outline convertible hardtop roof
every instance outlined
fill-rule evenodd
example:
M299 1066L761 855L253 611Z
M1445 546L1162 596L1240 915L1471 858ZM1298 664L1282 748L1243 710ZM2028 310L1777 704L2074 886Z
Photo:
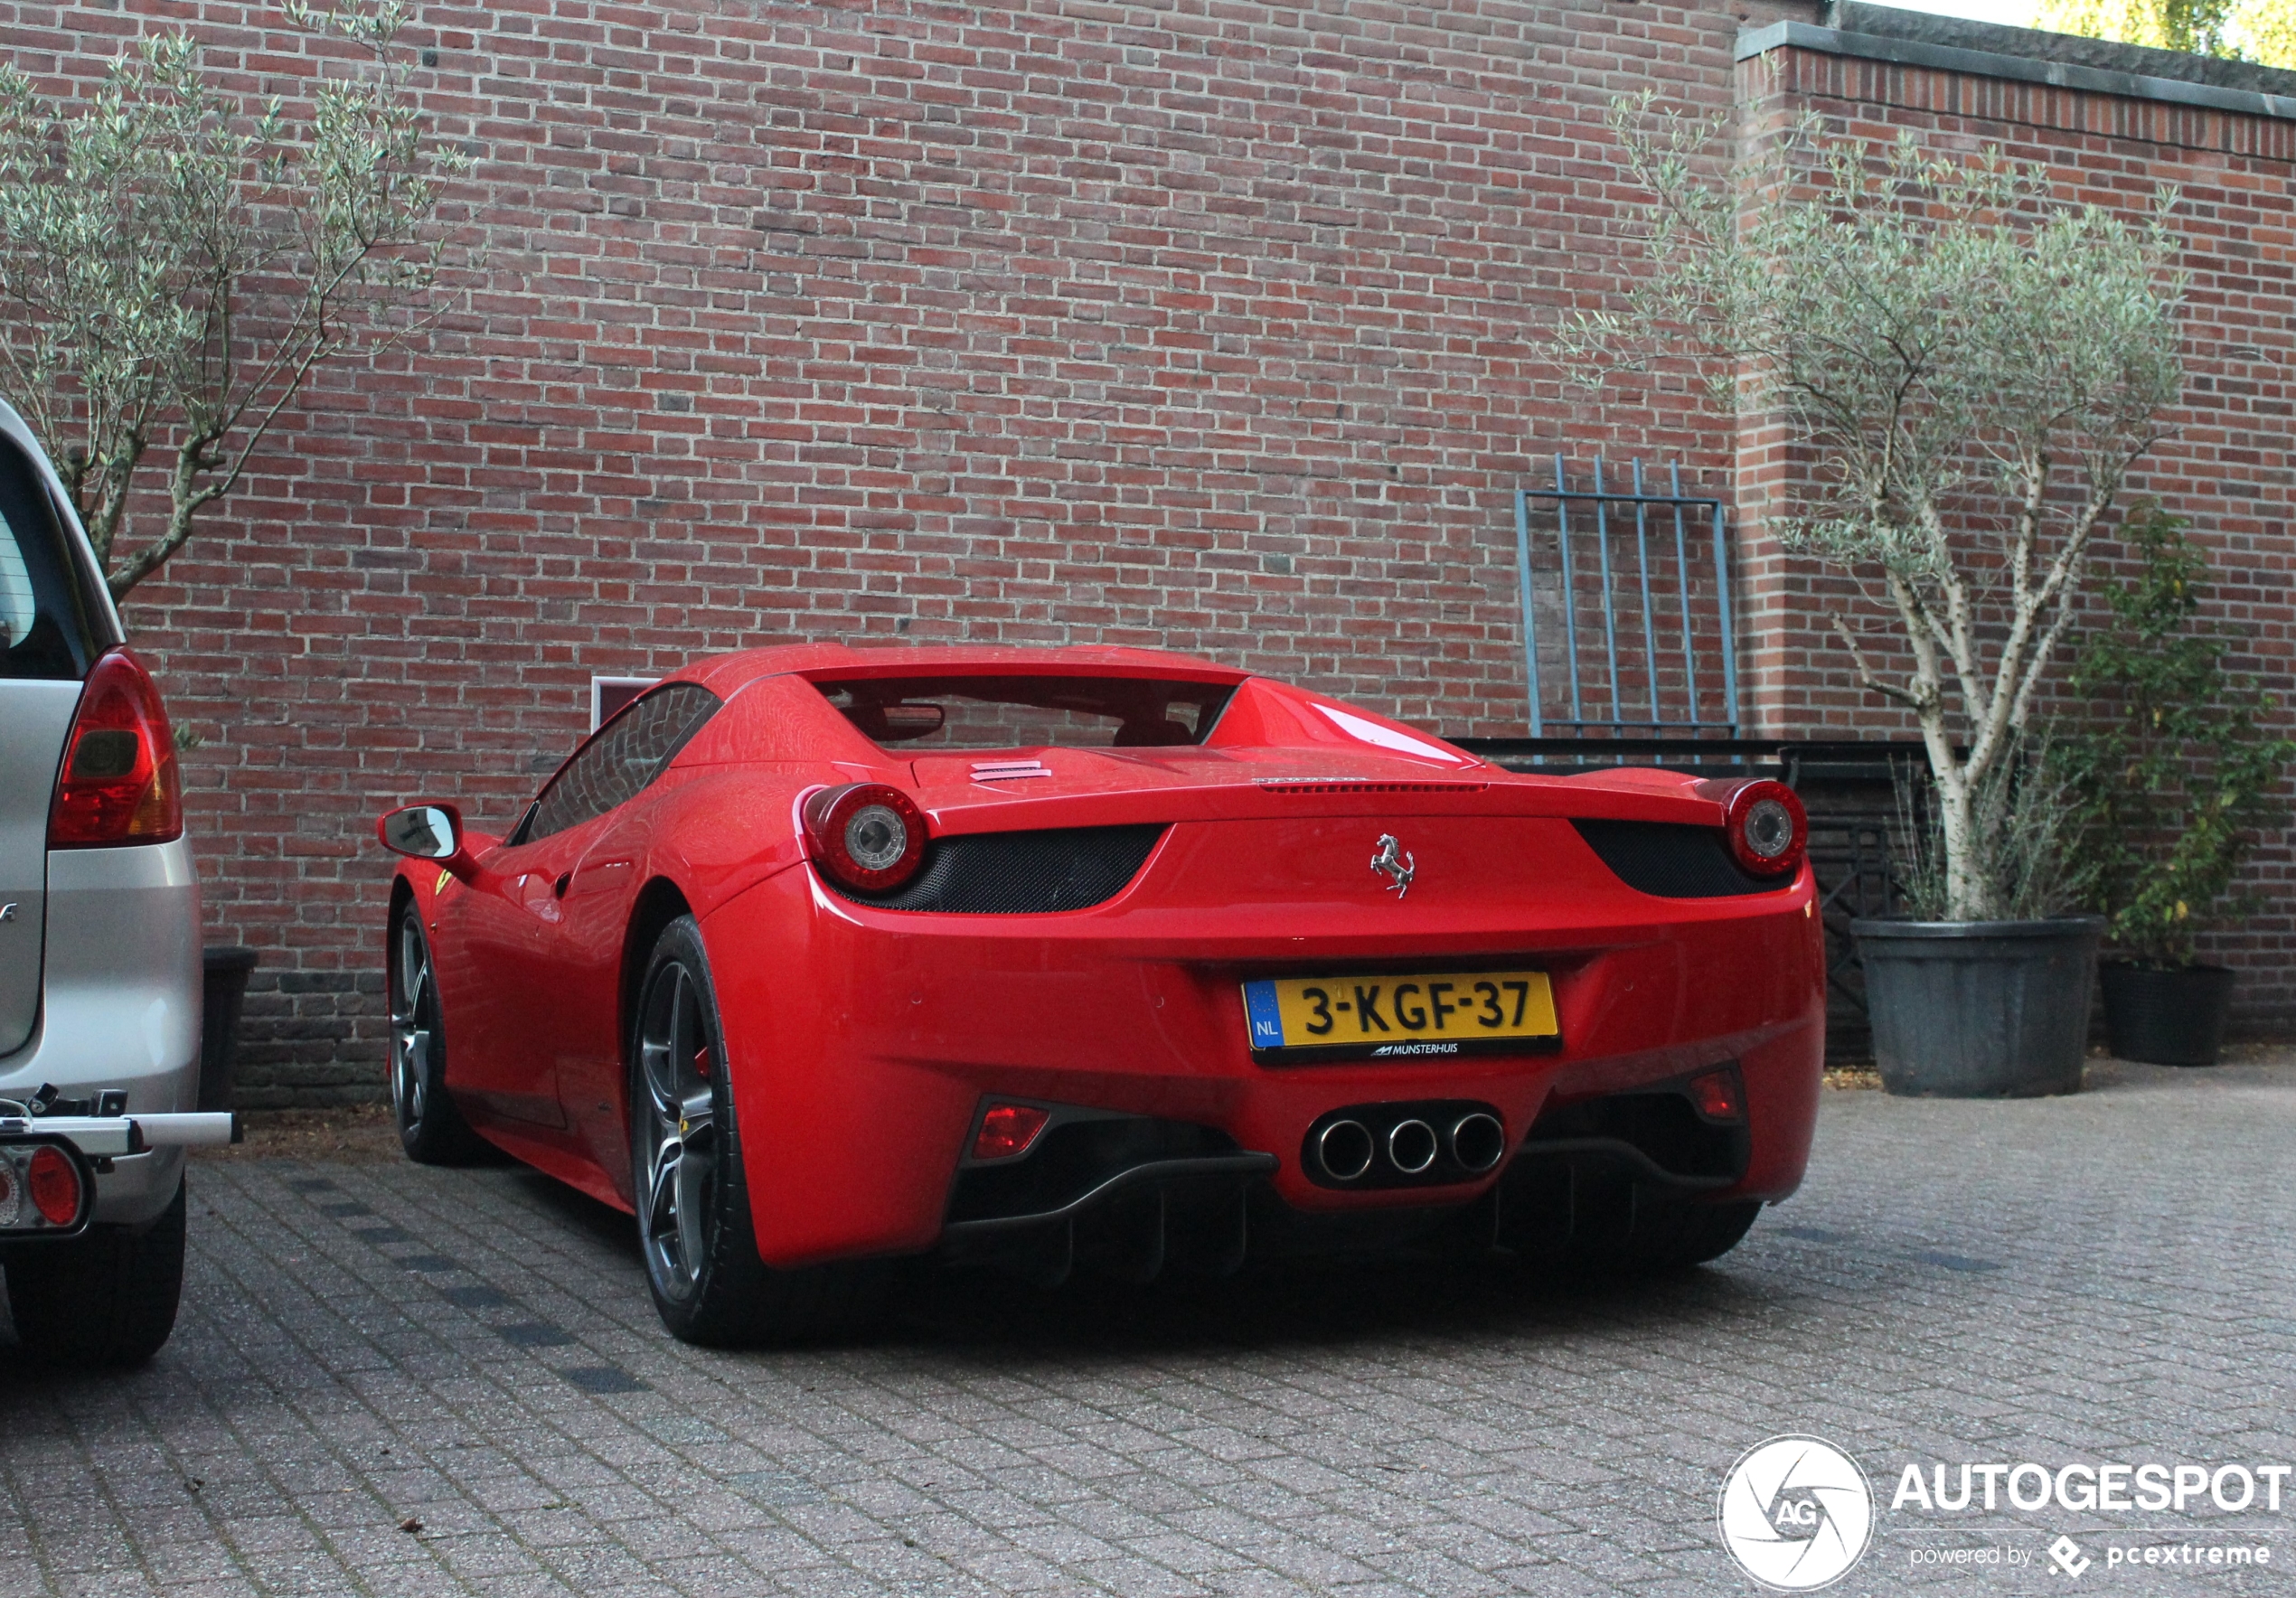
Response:
M889 677L942 677L969 673L1011 676L1110 675L1158 677L1184 682L1238 684L1256 673L1177 653L1142 648L1099 646L1015 647L896 645L856 648L840 644L803 644L726 653L699 660L663 679L700 683L724 699L760 678L797 674L821 683ZM1570 789L1583 794L1606 791L1639 802L1680 800L1696 789L1698 776L1681 770L1625 767L1562 776L1509 771L1460 751L1476 783ZM1643 818L1710 820L1704 813L1688 817L1667 810ZM1630 813L1642 815L1640 804Z
M819 681L980 672L1010 675L1107 674L1230 683L1244 682L1250 672L1202 659L1159 650L1115 646L1005 647L900 645L857 648L840 644L810 644L753 649L711 657L675 674L700 683L723 697L749 682L769 675L801 674Z

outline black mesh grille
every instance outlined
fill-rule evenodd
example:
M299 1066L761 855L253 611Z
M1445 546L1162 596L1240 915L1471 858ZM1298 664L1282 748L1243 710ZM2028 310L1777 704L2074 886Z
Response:
M1680 898L1727 897L1774 891L1792 886L1793 874L1765 878L1748 873L1735 861L1718 830L1691 825L1605 820L1577 820L1572 823L1605 865L1631 887L1652 896Z
M946 838L931 843L920 874L898 892L882 895L858 894L823 878L839 896L879 908L948 913L1005 914L1041 913L1087 908L1113 898L1136 875L1165 829L1162 823L1143 825L1013 832Z

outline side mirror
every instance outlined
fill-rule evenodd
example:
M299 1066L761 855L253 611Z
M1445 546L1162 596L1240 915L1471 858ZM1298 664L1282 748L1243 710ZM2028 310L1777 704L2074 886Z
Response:
M466 875L470 861L465 851L462 824L458 810L451 804L434 804L406 806L387 813L378 819L376 831L379 841L392 852L416 859L438 861L459 877Z

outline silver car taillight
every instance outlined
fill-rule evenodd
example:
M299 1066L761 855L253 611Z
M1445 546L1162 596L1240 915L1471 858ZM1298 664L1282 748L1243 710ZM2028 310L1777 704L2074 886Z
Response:
M182 836L183 830L181 785L172 732L156 686L133 652L118 647L100 657L86 679L67 744L50 816L48 844L51 850L166 842Z

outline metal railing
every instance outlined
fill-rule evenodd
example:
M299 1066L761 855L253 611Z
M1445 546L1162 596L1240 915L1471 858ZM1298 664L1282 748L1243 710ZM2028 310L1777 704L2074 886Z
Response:
M1514 500L1532 738L1544 738L1552 726L1576 734L1737 735L1739 712L1723 502L1683 494L1679 465L1669 467L1669 494L1649 493L1639 458L1632 465L1632 493L1613 493L1605 487L1604 460L1596 458L1591 492L1570 488L1563 456L1556 455L1554 489L1519 489ZM1542 689L1531 502L1552 502L1570 715L1548 716ZM1601 632L1600 653L1590 661L1583 654L1582 609L1591 609L1578 570L1587 552L1574 552L1574 540L1591 540ZM1718 663L1719 692L1700 676L1698 636L1708 635L1709 658ZM1624 620L1627 645L1623 680L1620 601L1623 590L1637 612ZM1644 691L1631 707L1624 689L1639 670ZM1605 694L1608 715L1589 715L1586 700ZM1711 577L1703 580L1697 569L1703 564L1710 530ZM1657 583L1653 585L1653 522L1657 522ZM1649 716L1629 715L1646 699ZM1632 527L1632 573L1625 572ZM1634 649L1635 622L1639 621L1640 653ZM1721 714L1704 713L1711 700ZM1574 511L1582 520L1575 535Z

